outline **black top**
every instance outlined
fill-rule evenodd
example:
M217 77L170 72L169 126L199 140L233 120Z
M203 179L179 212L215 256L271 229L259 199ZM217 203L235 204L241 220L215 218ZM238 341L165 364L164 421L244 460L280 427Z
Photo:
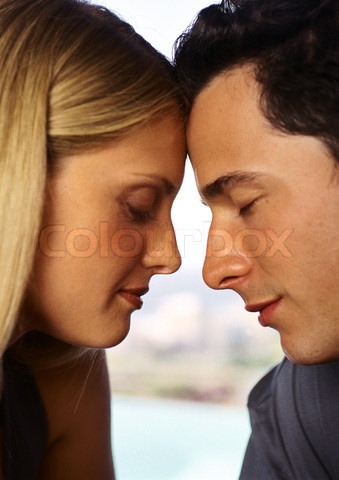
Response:
M0 406L1 430L3 442L3 453L5 480L37 480L38 474L47 444L47 422L44 407L36 383L26 366L17 362L5 355L3 367L4 371L4 383Z
M339 480L339 362L328 363L323 365L303 366L293 364L286 359L270 372L255 386L250 395L248 404L251 420L252 432L244 459L240 480Z

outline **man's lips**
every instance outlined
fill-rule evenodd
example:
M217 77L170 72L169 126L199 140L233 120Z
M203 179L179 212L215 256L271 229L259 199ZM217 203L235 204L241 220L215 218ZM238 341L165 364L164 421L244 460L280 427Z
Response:
M267 301L254 304L249 304L245 306L245 309L250 312L261 312L258 318L261 325L264 326L269 326L271 322L271 317L276 308L279 306L281 298L279 296L278 298L272 299Z
M117 292L120 296L130 303L131 305L137 309L141 309L143 304L142 298L140 297L144 295L149 291L149 287L142 287L140 288L121 289Z

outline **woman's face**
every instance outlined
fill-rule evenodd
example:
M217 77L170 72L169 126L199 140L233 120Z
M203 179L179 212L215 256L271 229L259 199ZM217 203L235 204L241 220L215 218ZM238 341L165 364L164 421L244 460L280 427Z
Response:
M48 180L46 204L34 271L27 295L27 312L24 330L38 330L73 344L94 347L110 347L122 341L128 333L131 313L142 306L141 296L148 290L151 277L156 274L167 274L175 272L179 268L181 261L170 216L172 204L182 182L186 152L183 128L173 119L168 119L141 127L120 140L100 149L60 159L60 168L55 176Z

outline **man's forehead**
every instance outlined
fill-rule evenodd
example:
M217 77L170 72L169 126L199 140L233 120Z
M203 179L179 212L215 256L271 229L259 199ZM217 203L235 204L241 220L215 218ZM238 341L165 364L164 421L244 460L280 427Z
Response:
M222 123L226 123L229 128L238 121L245 121L251 117L262 117L259 107L260 97L260 88L254 78L253 71L247 66L237 68L217 76L202 90L195 100L187 124L187 139L189 149L200 138L208 141L212 132L218 136L218 131L223 129Z

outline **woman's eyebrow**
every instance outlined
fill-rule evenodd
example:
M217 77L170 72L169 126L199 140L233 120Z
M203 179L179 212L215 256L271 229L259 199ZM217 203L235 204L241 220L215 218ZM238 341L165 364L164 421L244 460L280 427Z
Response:
M177 193L180 187L172 183L171 181L164 177L159 175L153 174L137 174L136 176L140 177L140 186L145 186L145 187L149 186L152 187L159 186L160 183L160 185L168 195L171 195Z
M201 191L201 196L203 203L207 202L217 196L221 195L232 188L238 185L250 182L264 176L262 173L256 172L235 171L225 175L221 176L212 182L206 185Z

